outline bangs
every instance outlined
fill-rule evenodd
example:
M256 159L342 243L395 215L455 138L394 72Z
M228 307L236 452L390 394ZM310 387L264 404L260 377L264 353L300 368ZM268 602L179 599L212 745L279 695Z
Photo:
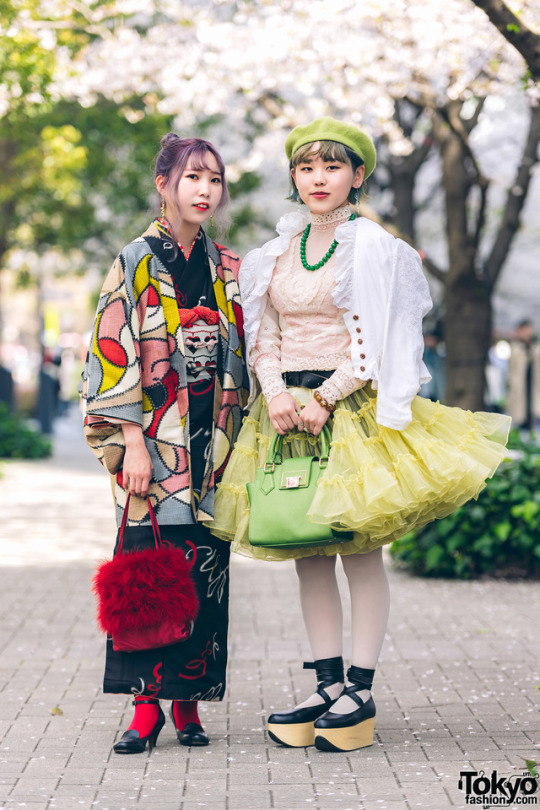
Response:
M215 171L208 165L207 159L208 153L212 154L215 159L218 166L218 172L223 179L224 173L224 166L220 158L211 150L204 145L198 144L187 153L183 172L189 168L195 171L207 170L213 172Z
M309 162L315 158L319 157L326 162L336 161L350 165L352 165L347 148L343 144L333 141L321 141L307 144L300 147L293 155L290 162L290 167L294 168L302 162Z
M189 168L194 172L206 170L214 173L214 169L209 166L208 159L210 153L215 159L219 170L215 173L221 175L222 187L222 196L217 209L223 208L229 201L229 194L225 178L225 166L221 157L210 143L199 139L191 139L178 153L175 168L171 171L170 179L174 186L179 182L184 173Z

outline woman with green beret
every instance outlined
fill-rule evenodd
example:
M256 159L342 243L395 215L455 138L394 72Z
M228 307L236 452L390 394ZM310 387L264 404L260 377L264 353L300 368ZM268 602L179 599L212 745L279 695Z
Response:
M303 666L317 671L317 690L299 705L270 715L267 726L272 739L284 745L298 747L315 744L320 750L349 751L373 743L375 706L370 690L387 626L389 594L381 547L415 528L448 514L479 493L504 457L510 419L499 414L471 413L417 397L421 385L431 379L423 361L422 320L432 305L418 252L357 213L365 182L376 166L376 151L368 135L355 126L325 117L292 130L285 143L292 184L291 199L299 201L300 209L283 217L277 225L277 237L246 256L240 271L248 362L252 380L251 405L217 494L212 532L232 543L232 551L265 560L294 559L299 579L301 606L314 661ZM330 527L341 542L301 547L261 547L250 544L250 509L246 487L265 463L274 433L283 437L283 458L320 457L325 445L319 434L326 424L333 434L327 463L306 516L315 528ZM350 589L352 624L351 664L345 676L343 662L342 605L335 570L339 555Z

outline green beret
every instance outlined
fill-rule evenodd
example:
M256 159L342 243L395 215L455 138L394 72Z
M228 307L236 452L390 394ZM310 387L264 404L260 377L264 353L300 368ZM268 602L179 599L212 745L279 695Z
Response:
M306 125L295 127L286 138L285 145L285 150L288 160L300 147L310 143L322 141L334 141L345 145L361 158L365 166L365 179L373 172L376 164L376 153L374 145L370 137L357 127L337 120L331 117L327 116L315 120Z

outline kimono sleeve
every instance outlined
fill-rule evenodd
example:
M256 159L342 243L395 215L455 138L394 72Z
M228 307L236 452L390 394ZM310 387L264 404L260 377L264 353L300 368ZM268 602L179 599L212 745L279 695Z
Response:
M84 437L89 446L110 473L115 474L121 467L125 450L125 444L121 423L126 422L143 425L142 391L139 356L139 320L133 297L126 284L125 257L121 254L115 261L107 277L100 296L92 337L82 378L81 394L84 406Z

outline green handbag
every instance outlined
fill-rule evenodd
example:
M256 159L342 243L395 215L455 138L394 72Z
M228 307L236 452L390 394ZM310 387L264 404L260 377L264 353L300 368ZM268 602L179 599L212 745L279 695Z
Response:
M282 548L296 548L334 544L353 539L353 531L335 531L327 525L310 522L306 516L315 495L317 483L327 466L331 434L326 424L320 434L321 456L302 457L283 460L282 455L283 437L275 432L264 467L257 469L255 481L246 485L250 504L250 514L248 534L250 544L259 547Z

